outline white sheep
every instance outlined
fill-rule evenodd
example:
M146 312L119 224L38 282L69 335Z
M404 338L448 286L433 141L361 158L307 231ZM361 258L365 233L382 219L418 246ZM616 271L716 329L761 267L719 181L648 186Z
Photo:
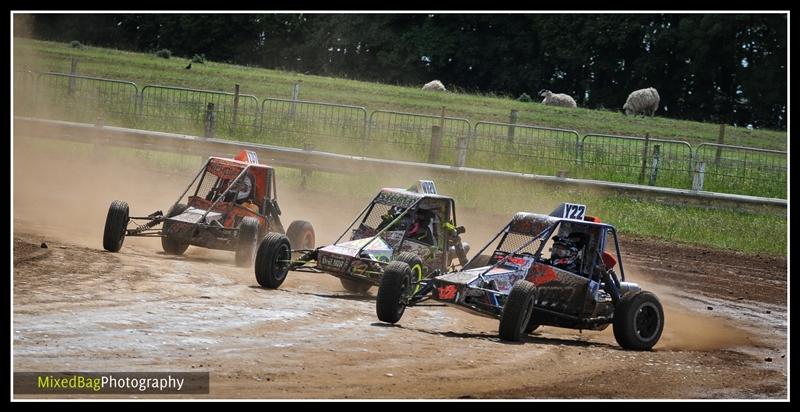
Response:
M442 91L446 92L447 91L445 87L440 80L434 80L430 82L425 84L422 88L422 90Z
M542 90L538 93L540 97L544 97L542 103L546 105L560 106L564 107L577 108L577 105L574 99L570 96L566 94L555 94L548 90Z
M629 95L626 102L623 106L624 115L633 115L642 114L643 116L649 113L652 117L658 108L660 101L660 96L655 88L650 87L645 89L636 90Z

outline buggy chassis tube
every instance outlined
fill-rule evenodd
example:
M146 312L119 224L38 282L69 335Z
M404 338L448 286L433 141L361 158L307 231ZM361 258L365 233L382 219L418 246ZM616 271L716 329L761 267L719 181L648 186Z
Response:
M171 209L181 201L188 192L197 180L203 173L206 169L211 160L209 157L203 164L199 171L195 176L193 180L189 184L184 191L176 200L172 205ZM205 220L205 215L204 218Z
M543 234L548 232L552 227L548 227L541 232L536 235L531 237L531 239L524 243L513 251L509 253L502 259L491 266L481 273L479 275L480 278L485 281L483 276L491 270L499 266L507 261L514 255L518 252L526 247L535 241L541 238Z
M422 198L418 199L390 223L372 237L369 242L365 243L356 253L356 258L360 260L364 260L359 257L365 248L373 241L379 236L390 228L394 225L419 203L421 202ZM398 250L402 245L403 241L405 240L405 235L397 247ZM371 262L373 260L368 260Z
M231 190L233 187L233 183L238 181L247 171L250 167L250 165L246 165L243 169L237 176L235 179L233 179L224 192L220 195L217 198L208 208L202 217L202 222L206 222L206 218L208 214L212 211L215 206L220 203ZM205 170L205 165L204 167L201 172ZM184 196L180 196L179 200L183 197ZM192 184L195 182L193 180ZM209 159L207 162L211 160Z

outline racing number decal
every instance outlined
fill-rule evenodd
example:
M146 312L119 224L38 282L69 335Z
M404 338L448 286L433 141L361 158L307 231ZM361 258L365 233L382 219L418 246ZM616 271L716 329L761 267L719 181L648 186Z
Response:
M419 183L420 189L422 193L427 194L437 194L436 188L434 182L430 180L420 180Z
M577 204L565 203L564 206L564 218L570 219L574 219L583 220L586 206Z

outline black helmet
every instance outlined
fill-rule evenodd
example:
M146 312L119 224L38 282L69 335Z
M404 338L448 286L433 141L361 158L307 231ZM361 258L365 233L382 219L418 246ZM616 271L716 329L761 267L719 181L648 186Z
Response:
M579 249L577 245L571 240L567 237L563 237L555 236L553 239L552 253L552 257L556 259L572 259L576 257L578 253Z

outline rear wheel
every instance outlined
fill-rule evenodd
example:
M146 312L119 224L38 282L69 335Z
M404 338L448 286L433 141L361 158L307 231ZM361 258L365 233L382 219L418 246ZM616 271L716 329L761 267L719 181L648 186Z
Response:
M190 244L181 242L172 237L169 236L169 229L172 224L168 219L162 226L162 236L161 238L162 248L166 254L173 255L182 255L188 248ZM167 214L167 218L173 217L179 215L185 211L188 207L186 204L178 203L172 207Z
M536 289L534 284L524 280L520 280L513 285L501 316L499 330L500 339L508 341L519 341L527 328L531 320L534 306Z
M624 295L614 312L613 330L617 343L625 349L636 350L650 350L659 340L663 330L664 324L663 308L655 294L647 291L638 291Z
M393 258L393 260L403 262L407 264L411 271L411 279L413 288L409 296L414 296L420 290L421 286L420 282L422 282L424 270L423 263L420 257L414 253L406 252L402 252Z
M261 242L256 252L255 269L254 267L257 282L263 287L272 289L277 288L282 284L285 279L289 269L291 258L291 249L289 241L286 236L273 232L267 234Z
M123 244L129 219L129 207L127 202L115 200L110 205L105 223L103 241L103 248L111 252L118 252Z
M259 220L251 216L247 216L243 218L239 227L238 244L235 254L235 261L237 266L244 267L251 265L253 262L253 258L257 244L259 229Z
M289 240L292 250L299 250L304 249L307 250L314 249L315 243L315 232L310 222L300 220L292 222L286 231L286 236Z
M368 283L359 282L347 279L340 278L341 283L343 287L346 291L355 293L364 294L370 289L371 289L372 285Z
M385 322L394 324L399 321L403 314L411 293L412 283L411 285L412 272L407 263L396 261L392 261L387 266L382 277L377 296L376 304L376 308L378 319Z

